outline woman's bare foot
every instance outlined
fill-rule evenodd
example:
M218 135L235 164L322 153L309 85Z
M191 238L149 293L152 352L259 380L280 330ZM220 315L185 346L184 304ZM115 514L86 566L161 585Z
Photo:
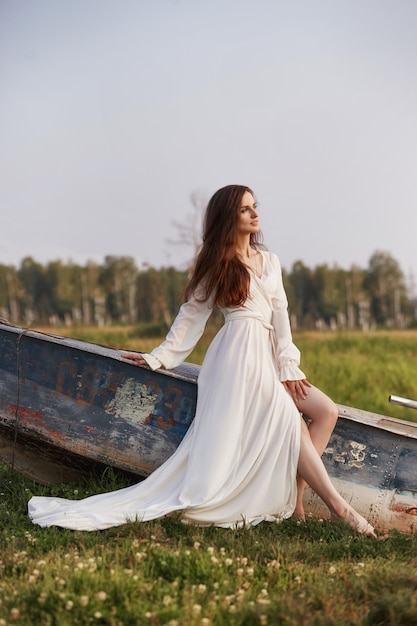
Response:
M293 518L300 521L306 521L305 513L304 508L303 506L299 507L298 504L297 504L292 515Z
M344 510L342 517L335 517L332 519L338 519L346 522L351 528L355 530L359 533L372 538L377 539L377 534L376 536L375 530L371 524L351 507Z

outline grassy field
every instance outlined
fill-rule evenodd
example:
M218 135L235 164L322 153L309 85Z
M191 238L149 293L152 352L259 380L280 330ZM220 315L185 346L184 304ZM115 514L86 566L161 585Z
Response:
M343 524L310 519L303 523L292 520L238 531L187 526L174 516L148 523L129 523L122 527L91 533L74 532L56 528L42 529L32 525L26 515L27 500L34 494L78 498L128 485L129 479L110 470L86 483L47 488L24 479L0 465L0 626L12 624L59 626L93 624L115 626L239 626L292 624L307 626L373 625L416 625L417 621L417 536L406 536L393 531L385 541L375 541L358 535ZM374 333L370 334L298 334L295 339L303 354L303 367L310 379L340 403L410 419L417 416L387 402L389 393L417 398L417 333ZM118 347L147 351L159 341L134 338L134 329L109 329L99 335L91 330L69 332L73 336ZM208 341L206 337L189 359L200 362Z

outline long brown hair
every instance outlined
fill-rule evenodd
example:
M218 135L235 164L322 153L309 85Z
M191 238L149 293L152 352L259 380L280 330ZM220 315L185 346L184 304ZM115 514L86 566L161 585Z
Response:
M240 306L245 302L249 294L250 276L248 270L236 254L236 250L238 227L238 212L241 206L242 198L245 192L253 193L249 187L238 185L228 185L218 190L211 198L206 209L203 228L203 243L196 260L195 266L184 293L187 300L195 291L198 286L204 290L198 296L201 301L207 301L212 293L214 297L213 306ZM262 234L259 232L250 234L250 245L254 248L262 248Z

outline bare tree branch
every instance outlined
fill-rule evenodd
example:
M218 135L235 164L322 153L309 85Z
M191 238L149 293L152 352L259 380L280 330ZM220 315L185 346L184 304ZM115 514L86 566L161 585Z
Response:
M191 256L189 266L193 263L201 245L202 217L207 202L205 195L201 192L195 191L190 194L190 201L193 209L192 212L187 214L184 221L173 220L172 224L177 233L177 238L169 239L166 242L170 245L187 247L191 249Z

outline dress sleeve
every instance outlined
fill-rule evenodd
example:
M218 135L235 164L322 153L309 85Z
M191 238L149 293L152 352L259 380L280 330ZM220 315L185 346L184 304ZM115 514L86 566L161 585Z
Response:
M193 295L189 300L182 305L177 316L174 321L164 342L157 347L149 354L142 354L150 367L154 370L162 367L166 369L171 369L182 363L192 351L203 333L208 319L213 309L212 298L205 302L201 302Z
M275 330L277 342L277 350L276 350L279 375L280 381L293 380L304 380L306 376L299 367L300 363L300 352L293 342L288 311L288 302L283 283L281 266L278 257L272 254L272 261L275 265L276 277L275 290L272 296L272 323Z

